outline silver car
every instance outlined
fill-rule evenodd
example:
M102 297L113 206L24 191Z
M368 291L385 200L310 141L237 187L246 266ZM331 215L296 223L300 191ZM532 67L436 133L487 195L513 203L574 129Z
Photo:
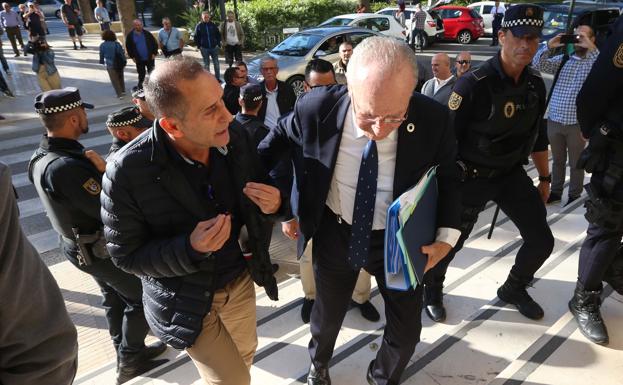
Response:
M371 36L384 36L377 32L362 28L344 27L317 27L298 32L288 37L271 50L250 60L248 64L248 75L260 81L264 80L260 70L260 59L265 56L270 56L277 59L279 68L277 78L291 85L297 95L303 92L305 67L312 58L321 58L333 63L339 59L338 46L344 41L350 41L355 46L364 39Z

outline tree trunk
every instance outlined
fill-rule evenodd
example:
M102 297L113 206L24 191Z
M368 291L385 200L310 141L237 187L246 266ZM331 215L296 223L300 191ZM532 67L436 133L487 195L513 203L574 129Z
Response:
M89 0L78 0L78 2L82 19L84 23L94 23L98 22L95 19L92 7Z
M358 0L358 9L363 8L362 12L366 13L370 13L371 11L370 0Z
M133 28L133 22L136 18L136 13L135 4L134 0L117 0L117 7L122 26L122 30L124 38Z

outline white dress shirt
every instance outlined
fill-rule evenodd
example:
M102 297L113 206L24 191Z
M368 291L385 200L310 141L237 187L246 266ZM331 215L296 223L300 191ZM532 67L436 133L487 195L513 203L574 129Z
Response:
M277 126L277 123L280 116L279 105L278 107L277 101L278 85L273 91L269 91L266 87L266 94L267 102L265 118L264 123L267 127L267 128L272 129Z
M342 220L351 225L354 206L354 199L356 191L359 169L364 148L369 140L361 129L356 125L352 107L349 107L342 132L342 136L330 187L326 202L327 206L337 215L341 216ZM398 133L395 129L389 136L376 142L378 155L378 176L375 209L372 230L385 230L387 210L393 201L393 187ZM454 247L460 235L460 230L449 228L438 228L436 240L445 242Z

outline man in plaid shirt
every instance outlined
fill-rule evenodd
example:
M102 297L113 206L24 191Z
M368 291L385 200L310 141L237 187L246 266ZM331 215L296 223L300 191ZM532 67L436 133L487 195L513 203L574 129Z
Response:
M426 36L425 27L427 15L425 11L421 9L421 5L418 3L415 7L415 12L412 13L411 17L410 32L407 38L408 38L409 45L415 52L416 44L416 39L419 39L418 46L419 44L420 51L423 51Z
M596 47L594 33L590 26L582 25L576 28L575 34L579 36L579 40L574 46L574 51L565 62L552 92L549 105L548 122L548 133L553 159L551 192L547 203L555 203L561 201L566 171L567 151L569 156L570 176L567 205L581 196L584 177L584 170L577 167L577 162L585 146L586 140L582 137L576 114L576 98L600 51ZM542 45L532 61L533 67L545 73L556 74L563 60L563 54L552 56L557 48L562 47L561 40L561 33Z

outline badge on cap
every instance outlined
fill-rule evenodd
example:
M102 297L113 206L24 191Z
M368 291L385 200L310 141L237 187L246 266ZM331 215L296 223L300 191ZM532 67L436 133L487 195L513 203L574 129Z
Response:
M613 63L617 68L622 69L623 69L623 42L618 48L616 52L613 57Z
M533 17L534 13L534 12L533 8L529 7L527 7L525 12L525 16L528 17Z
M94 179L93 178L89 178L82 186L87 192L93 195L99 195L101 191L101 187L99 183Z
M457 92L452 92L452 93L449 99L448 104L449 109L455 111L460 107L462 100L463 97L456 93Z

